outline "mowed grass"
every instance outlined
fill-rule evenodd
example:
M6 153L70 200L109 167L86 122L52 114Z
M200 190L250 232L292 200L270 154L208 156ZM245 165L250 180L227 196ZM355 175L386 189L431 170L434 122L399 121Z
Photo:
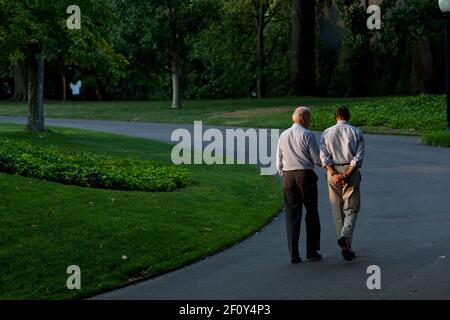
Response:
M279 183L272 177L260 176L258 167L246 165L187 165L192 184L186 188L173 192L133 192L93 189L65 185L12 175L0 173L0 299L66 299L77 298L100 292L117 285L126 283L138 277L149 276L196 260L214 251L228 246L254 232L270 219L281 208L282 202ZM80 130L52 128L53 133L33 134L23 132L23 126L9 125L0 125L0 136L13 140L22 140L39 145L54 145L69 151L80 151L107 154L125 158L152 159L170 161L171 146L154 141ZM81 290L68 290L66 286L66 268L71 265L78 265L81 269Z
M269 118L276 114L280 113L285 115L291 113L294 106L301 104L310 106L331 105L354 102L378 100L375 98L352 98L334 99L310 97L299 98L295 97L286 97L282 98L250 99L210 100L201 100L183 101L182 109L170 109L171 101L110 101L102 102L82 101L78 102L70 101L64 103L57 101L45 101L45 113L47 117L60 118L90 119L114 120L148 122L173 123L191 123L196 120L202 120L207 124L238 125L242 122L248 123L254 126L265 126L265 121L258 125L265 118ZM14 103L6 101L0 101L0 116L27 116L27 108L25 103ZM289 122L283 115L283 120L274 123L274 128Z
M339 106L344 104L348 106L352 114L352 123L362 128L366 133L421 135L426 132L443 130L445 126L445 97L438 95L420 95L418 96L394 97L334 98L300 97L268 98L264 99L208 100L185 101L182 109L176 110L170 109L170 101L134 101L126 102L122 101L106 102L67 102L47 101L45 107L46 116L58 118L96 119L172 123L192 123L196 120L202 120L205 124L248 127L285 128L291 126L291 115L295 106L299 105L310 106L313 110L313 117L312 130L323 130L334 124L334 110ZM0 115L21 116L26 116L27 112L25 103L0 102Z

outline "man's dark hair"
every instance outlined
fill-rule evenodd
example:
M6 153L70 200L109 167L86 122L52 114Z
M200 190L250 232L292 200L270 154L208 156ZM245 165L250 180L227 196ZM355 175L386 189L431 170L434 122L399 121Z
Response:
M350 119L350 113L349 109L345 106L341 106L336 109L335 116L347 121L348 120Z

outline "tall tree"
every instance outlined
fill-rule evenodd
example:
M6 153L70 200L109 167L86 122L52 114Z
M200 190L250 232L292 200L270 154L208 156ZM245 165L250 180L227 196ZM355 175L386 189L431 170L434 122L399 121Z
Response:
M168 14L169 21L170 39L170 43L169 47L170 57L172 84L173 99L172 100L172 108L181 108L180 81L179 55L179 51L180 41L182 41L181 37L183 37L182 31L179 26L178 21L179 12L181 9L180 3L173 2L168 0L166 3Z
M371 77L371 63L372 59L371 55L370 42L373 33L367 27L367 16L365 7L360 0L334 0L339 12L340 16L345 26L343 39L341 43L341 47L337 66L334 71L328 90L328 95L339 96L356 96L367 95L369 87L369 81Z
M89 66L97 70L97 68L110 69L112 73L116 72L115 64L108 63L122 58L115 54L106 39L102 38L101 27L106 28L107 18L110 14L107 0L81 0L77 2L84 11L82 28L78 30L68 30L66 23L68 16L66 12L68 6L58 0L49 4L40 1L26 0L0 0L0 56L0 73L19 65L26 65L28 88L28 119L27 128L32 131L45 131L43 94L44 88L44 63L46 59L51 63L70 60L82 67Z
M274 45L269 49L267 53L265 51L265 33L266 29L272 21L278 12L283 1L279 0L253 0L254 14L257 38L256 44L257 68L256 72L257 78L256 90L257 94L257 98L261 98L265 96L265 68L267 64L267 58L270 56L274 49Z
M247 0L223 0L218 18L213 21L194 38L189 40L193 49L190 56L196 67L195 71L192 67L189 74L190 85L189 94L196 97L220 98L257 96L262 97L266 95L278 96L286 94L289 90L291 33L291 9L290 2L285 1Z
M0 55L2 55L2 69L8 68L23 63L26 67L28 79L28 116L27 129L33 131L41 131L45 130L43 105L44 53L45 35L49 27L45 23L45 14L44 5L36 2L28 1L14 1L0 0L0 8L2 8L0 15L0 33L1 37L0 46ZM50 12L51 15L56 12Z
M34 42L31 42L27 47L26 59L28 67L28 108L28 116L27 129L31 131L41 131L45 130L44 119L44 102L43 98L44 90L44 44L38 41Z
M166 14L169 34L169 39L167 48L170 61L170 66L172 82L172 108L178 109L182 107L180 87L180 75L181 71L180 62L185 56L181 57L181 52L186 49L186 38L193 35L199 31L204 24L205 20L205 10L215 1L205 0L160 0L160 6Z
M100 101L104 99L109 88L114 82L126 76L126 69L129 63L124 56L116 52L112 45L113 38L111 30L117 22L116 16L112 10L112 5L110 1L106 0L97 1L95 0L83 0L84 2L79 1L82 12L82 27L78 30L69 30L65 28L53 32L51 39L52 41L52 51L47 54L48 61L57 67L61 76L62 86L64 87L66 83L66 68L70 66L76 69L81 78L88 78L94 80L96 97Z
M208 14L217 4L217 0L155 0L151 1L129 0L115 0L114 6L120 17L119 26L116 30L116 40L120 45L121 50L131 61L131 71L138 79L140 70L147 70L153 73L165 73L169 75L172 89L172 108L182 108L181 96L183 85L181 81L182 77L182 66L188 54L186 43L187 39L199 32L208 22ZM129 38L136 47L130 48L126 46ZM133 34L140 34L137 40ZM167 79L160 74L156 77ZM119 12L126 12L130 14L123 15ZM149 78L155 75L151 74Z
M9 99L12 101L27 101L28 99L28 77L27 66L23 63L18 63L14 68L13 79L14 77L14 93L12 97Z
M315 93L316 80L315 71L315 45L316 39L315 32L316 22L315 24L316 9L315 7L316 1L306 0L293 0L292 19L293 24L292 35L293 50L291 84L290 94L295 95L311 95Z

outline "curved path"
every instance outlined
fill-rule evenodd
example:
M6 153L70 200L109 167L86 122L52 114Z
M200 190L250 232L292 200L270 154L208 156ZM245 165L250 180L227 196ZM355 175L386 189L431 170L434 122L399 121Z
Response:
M94 299L450 299L450 149L435 148L421 145L417 137L366 135L366 158L362 173L362 208L355 233L354 248L358 257L351 264L342 260L337 244L328 201L324 174L319 170L319 207L322 225L322 248L323 260L318 262L304 262L298 265L292 265L289 260L284 225L284 213L279 216L259 233L229 249L176 271L94 297ZM182 126L192 130L192 126L145 123L47 119L47 125L63 126L97 130L154 139L169 142L171 131ZM369 275L365 272L370 265L378 265L381 269L381 290L368 290L366 284ZM0 117L0 122L24 123L24 118ZM304 230L302 225L301 253L304 257Z

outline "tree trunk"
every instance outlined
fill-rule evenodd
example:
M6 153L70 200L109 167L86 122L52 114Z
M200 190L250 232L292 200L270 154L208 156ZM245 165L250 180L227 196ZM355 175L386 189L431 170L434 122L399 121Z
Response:
M173 99L171 108L176 109L180 109L182 106L180 92L179 65L178 67L178 57L179 35L177 25L177 18L176 13L173 7L169 3L168 7L170 20L171 42L171 47L170 51L171 61L172 86L172 91Z
M429 92L433 87L433 83L434 77L433 70L437 70L434 67L430 40L424 40L413 37L411 47L411 90L410 88L412 94L425 93Z
M257 0L256 16L257 38L257 87L256 85L257 97L258 99L263 98L265 94L264 89L264 73L265 63L264 46L265 12L263 5Z
M293 29L292 33L293 49L292 71L290 95L313 95L315 92L316 81L315 72L315 1L305 0L294 0L293 5Z
M29 111L28 117L27 130L34 131L45 131L44 118L44 104L43 100L44 84L44 68L43 49L40 44L29 45L28 60L28 113Z
M60 70L61 79L62 83L62 102L66 102L67 98L67 81L65 72L64 67L61 67Z
M99 85L97 83L96 86L96 96L98 101L102 101L103 99L102 90L101 90Z
M171 65L172 79L173 95L172 108L177 109L181 108L180 86L179 81L179 75L177 59L177 55L176 51L173 51L171 55Z
M96 94L98 102L103 100L104 93L104 89L100 80L98 76L97 77L96 73L94 77L96 81Z
M25 63L19 63L19 64L15 66L14 73L14 84L15 82L14 91L14 95L9 99L12 101L27 101L28 99L28 84L27 67Z

